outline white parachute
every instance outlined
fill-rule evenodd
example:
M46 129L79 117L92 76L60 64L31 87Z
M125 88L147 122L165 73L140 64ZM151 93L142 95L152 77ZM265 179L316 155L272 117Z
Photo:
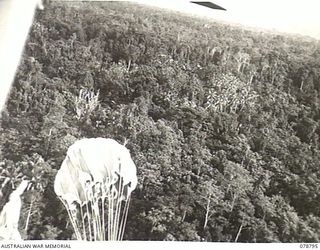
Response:
M29 181L25 180L23 180L17 188L11 193L9 197L9 201L5 204L0 214L0 240L21 240L21 236L18 230L18 224L20 216L20 212L22 204L21 199L20 197L27 188L29 184Z
M127 216L131 193L135 188L137 184L136 167L130 156L128 149L124 146L112 139L98 138L91 138L77 141L69 147L66 158L64 160L61 167L56 176L54 186L55 192L65 206L67 210L78 240L88 240L92 241L99 240L122 240Z

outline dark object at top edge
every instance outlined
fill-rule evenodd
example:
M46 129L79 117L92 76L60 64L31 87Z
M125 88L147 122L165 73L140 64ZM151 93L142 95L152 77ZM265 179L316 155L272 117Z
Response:
M226 12L226 9L222 7L211 2L201 2L195 1L191 1L189 2L193 3L207 7L212 9L225 10Z

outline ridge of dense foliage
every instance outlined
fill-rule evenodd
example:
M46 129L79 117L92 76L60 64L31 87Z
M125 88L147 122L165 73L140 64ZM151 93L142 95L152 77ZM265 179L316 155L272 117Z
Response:
M33 181L34 189L25 193L20 228L26 239L72 239L72 229L65 210L53 191L53 181L69 146L78 139L85 137L108 137L126 143L138 168L139 185L133 194L125 236L127 240L233 241L244 242L320 242L320 150L319 146L320 123L320 42L243 30L239 28L127 3L90 4L84 3L80 5L51 3L45 11L37 14L11 94L1 120L1 150L0 161L1 176L9 176L15 185L25 176Z

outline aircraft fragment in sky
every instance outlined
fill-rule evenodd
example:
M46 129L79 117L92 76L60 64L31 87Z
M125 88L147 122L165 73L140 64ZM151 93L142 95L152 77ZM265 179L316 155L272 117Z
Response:
M218 5L211 2L194 1L189 1L192 3L200 5L206 7L213 9L221 10L225 10L226 12L226 9Z

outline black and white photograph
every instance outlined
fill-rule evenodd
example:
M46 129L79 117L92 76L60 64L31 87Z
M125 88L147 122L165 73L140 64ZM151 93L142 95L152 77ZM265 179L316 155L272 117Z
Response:
M207 2L178 0L166 1L137 0L128 1L0 0L0 241L0 246L4 242L82 242L111 241L234 243L299 243L301 248L317 249L320 241L320 17L318 13L320 6L316 0L294 1L215 0ZM68 245L53 245L47 248L68 248Z

